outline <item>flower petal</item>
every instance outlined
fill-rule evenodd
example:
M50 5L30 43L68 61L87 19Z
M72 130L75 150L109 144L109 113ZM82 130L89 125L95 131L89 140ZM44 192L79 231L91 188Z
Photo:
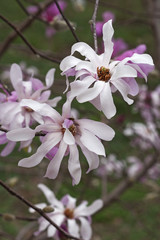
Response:
M70 147L69 145L70 154L68 162L68 169L73 180L72 183L73 185L77 185L80 181L81 177L81 168L79 160L79 153L76 145L71 145Z
M67 144L62 140L60 143L59 148L55 156L50 162L47 169L45 176L46 177L47 177L51 179L55 179L57 177L61 163L67 149Z
M105 86L103 90L100 95L101 107L102 110L105 115L108 119L112 118L116 113L116 108L113 101L111 90L109 82L104 84L106 85Z
M53 68L49 70L47 74L45 79L46 85L49 89L53 84L54 80L55 69Z
M75 139L71 132L66 128L65 131L63 138L63 140L66 144L71 145L75 144Z
M79 217L80 223L81 221L80 233L82 237L82 239L86 240L90 240L92 235L92 230L90 224L88 220L82 217Z
M22 98L24 94L23 93L22 78L23 80L22 72L20 66L17 64L12 64L10 72L10 78L13 86L16 91L19 98Z
M80 138L81 143L89 150L92 152L96 153L96 154L105 156L105 150L103 145L99 139L92 133L87 130L83 129L82 131L81 129L81 134L82 134Z
M26 127L28 128L23 128L15 129L6 133L6 136L9 140L14 141L26 141L31 139L34 138L35 134L35 130L31 130L33 129Z
M108 141L112 140L115 135L115 133L113 129L107 125L101 122L91 120L87 119L80 119L82 120L77 120L77 121L82 128L86 129L91 132L95 135L101 139Z
M101 209L103 205L103 201L101 199L97 199L99 200L94 201L91 205L85 208L81 211L80 216L91 216L92 215L100 209Z
M77 223L76 224L76 220L72 219L68 219L67 221L68 225L68 232L75 237L79 237L79 227Z
M71 68L72 68L78 64L81 60L73 56L68 56L66 57L62 60L60 64L60 69L63 71L62 76L63 74L63 73L70 69Z

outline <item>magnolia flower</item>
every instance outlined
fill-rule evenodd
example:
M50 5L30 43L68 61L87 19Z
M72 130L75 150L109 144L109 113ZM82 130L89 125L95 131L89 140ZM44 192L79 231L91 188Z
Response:
M93 49L87 44L83 42L80 42L73 45L71 51L71 55L63 59L60 65L60 69L64 72L61 74L68 76L71 71L73 75L73 69L75 73L76 80L70 84L71 89L70 93L70 97L77 97L77 100L81 103L89 101L99 110L103 112L108 119L114 116L116 112L116 108L114 104L112 96L112 92L118 90L121 94L123 98L128 104L132 104L133 100L128 97L128 94L135 96L138 92L138 86L134 78L137 77L137 72L139 72L147 81L147 77L139 65L140 64L145 64L153 66L153 61L150 55L146 54L140 54L134 53L131 57L127 57L122 60L111 60L111 56L113 52L113 45L112 38L114 31L112 27L112 21L110 20L103 25L103 29L104 53L98 56ZM83 60L73 56L76 51L86 58Z
M20 102L24 99L34 99L34 100L39 102L44 103L44 102L54 107L56 106L61 97L57 97L53 99L49 100L49 99L51 92L52 91L48 90L52 85L54 80L54 75L55 69L52 69L47 73L45 81L46 81L46 86L44 86L42 82L39 80L35 78L31 77L29 81L23 81L23 75L21 69L18 64L13 64L11 67L10 73L10 77L12 85L14 89L11 96L7 96L7 98L6 102L0 104L0 124L9 130L11 129L23 127L29 127L30 123L31 125L33 121L35 121L39 123L43 123L42 117L38 114L32 110L26 107L22 107Z
M41 131L45 133L45 136L41 145L37 150L37 152L30 157L22 159L19 163L19 166L30 168L35 166L39 164L46 155L48 153L55 147L58 147L58 150L52 155L54 155L53 159L49 163L45 177L53 179L57 177L61 163L63 158L67 152L69 153L68 168L69 172L73 179L73 184L78 184L80 180L81 176L81 168L79 160L79 152L77 147L80 147L88 162L89 166L88 172L93 169L97 168L99 164L99 160L98 155L105 156L105 150L103 145L100 140L101 139L108 141L112 140L114 136L114 132L112 128L103 123L87 119L74 119L71 113L71 101L67 100L63 107L62 112L62 116L55 110L46 104L41 104L35 101L30 99L22 100L21 106L28 107L38 114L41 114L44 118L44 123L38 126L33 130L29 128L16 129L7 133L8 139L14 141L24 141L32 139L35 135L35 133Z
M45 196L49 204L54 210L53 212L47 214L49 218L59 226L66 230L69 234L73 236L78 238L80 237L85 240L90 240L91 238L92 233L91 224L91 216L101 208L102 208L103 204L102 200L99 199L95 201L89 206L87 201L83 201L79 206L76 206L76 199L67 194L60 201L56 199L55 195L54 194L48 187L43 184L39 184L38 186ZM53 237L57 239L61 239L60 236L61 233L45 219L41 216L38 220L39 226L39 230L34 235L38 235L43 231L47 229L47 236L49 237ZM42 209L48 205L45 203L41 203L35 205L39 208ZM29 208L30 212L34 212L33 208Z

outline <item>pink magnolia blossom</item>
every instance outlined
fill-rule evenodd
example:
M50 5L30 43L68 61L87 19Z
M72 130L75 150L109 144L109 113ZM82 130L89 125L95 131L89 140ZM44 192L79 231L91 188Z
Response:
M100 209L102 208L103 204L102 200L100 199L99 199L95 201L89 206L87 201L83 201L79 206L76 206L76 199L72 197L68 194L63 197L60 201L56 199L55 195L54 194L48 187L43 184L38 184L39 189L42 191L46 198L49 204L54 210L53 212L47 214L49 218L53 221L59 226L63 228L71 235L78 238L80 237L85 240L90 240L92 235L91 222L91 215L92 215ZM58 240L58 239L62 239L60 237L61 233L45 219L42 217L38 218L39 227L38 231L34 233L37 237L42 231L47 230L47 236L49 237L53 237ZM42 209L48 205L45 203L40 203L35 205L39 208ZM28 210L32 213L35 211L31 208Z
M116 112L116 108L113 101L112 92L118 90L121 94L123 98L128 104L132 104L133 100L128 97L128 94L133 96L137 95L139 89L135 78L138 72L147 80L147 77L139 65L142 64L146 64L150 66L154 66L151 56L147 54L140 54L134 53L131 57L127 57L120 61L118 60L110 60L113 52L113 45L112 38L114 31L112 26L112 22L111 20L104 24L103 29L103 38L105 49L104 53L98 56L93 49L87 44L83 42L80 42L73 45L71 51L71 55L63 59L60 65L60 69L63 71L62 75L66 75L68 78L68 73L71 69L75 69L75 81L70 84L71 89L70 93L70 97L76 97L79 102L81 103L89 101L99 110L103 112L108 119L114 116ZM73 56L76 51L86 58L83 60Z
M85 119L74 119L71 113L71 101L67 100L63 107L62 112L62 116L55 110L46 104L42 104L30 99L26 99L22 101L21 106L28 107L34 111L38 114L41 114L44 118L44 123L38 126L33 130L29 128L16 129L7 133L8 139L12 141L24 141L32 139L35 135L35 133L41 131L46 134L41 145L37 150L35 154L27 158L22 159L19 163L19 166L25 167L29 168L38 165L47 154L56 146L58 149L55 155L49 164L45 176L49 178L54 179L57 177L61 163L67 151L68 151L69 155L68 164L68 169L73 180L73 184L78 184L80 180L81 176L81 168L79 159L79 155L78 146L80 147L88 162L89 166L88 172L93 169L97 168L99 164L99 159L98 155L105 156L105 150L103 145L100 140L101 139L108 141L112 140L114 136L114 132L112 128L103 123L91 120Z
M107 11L103 13L102 16L103 21L97 21L96 24L96 33L98 37L101 37L102 35L102 31L104 23L105 23L112 19L113 22L115 20L115 16L112 12L108 11Z

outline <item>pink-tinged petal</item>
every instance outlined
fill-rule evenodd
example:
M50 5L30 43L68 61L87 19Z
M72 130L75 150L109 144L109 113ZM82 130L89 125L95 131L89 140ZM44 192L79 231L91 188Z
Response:
M46 102L49 98L51 94L51 91L49 90L42 92L39 99L37 99L41 102Z
M38 91L37 90L45 87L44 86L43 84L39 79L35 78L31 78L30 80L32 83L32 87L34 91Z
M46 100L48 101L46 103L52 107L56 107L58 103L58 102L63 98L59 96L57 97L56 97L50 100Z
M74 217L77 218L80 216L81 216L81 211L82 211L87 208L85 207L88 205L88 201L83 201L79 206L75 208L74 213Z
M110 80L111 82L115 80L113 79L118 79L126 77L137 77L137 71L132 67L128 65L124 65L120 63L116 66L118 67L115 67L115 71L113 73L113 75L112 75Z
M154 65L152 57L148 54L139 54L135 53L130 57L128 57L122 60L122 64L123 62L124 64L128 62L129 61L130 61L137 64L145 64Z
M16 144L17 143L9 141L8 143L2 151L0 155L4 157L9 155L13 150Z
M135 96L137 95L139 91L139 87L135 79L133 78L124 78L122 79L126 82L130 89L129 92L130 95Z
M81 168L79 160L79 153L76 145L71 145L70 147L69 145L70 157L69 155L68 165L68 169L73 180L72 183L73 185L77 185L80 181L81 177Z
M86 77L83 81L78 80L71 83L70 85L71 89L70 94L69 96L73 98L74 97L79 95L83 93L85 89L86 89L96 80L91 76Z
M78 52L83 56L84 56L94 64L96 65L98 60L98 57L94 50L87 44L84 42L80 42L76 43L72 46L71 51L71 55L75 54L73 53L77 51Z
M54 137L53 134L51 134L47 136L46 135L47 141L43 143L42 143L40 147L38 148L36 153L31 156L32 157L25 158L19 161L18 166L30 168L31 167L33 167L39 164L48 152L57 144L58 144L61 139L61 134L59 133L54 133Z
M79 141L78 142L78 143L83 153L87 160L89 166L89 170L88 168L87 173L88 173L92 170L97 168L99 165L99 159L98 155L90 151Z
M65 119L71 117L71 109L72 97L69 98L68 97L65 103L64 102L62 109L62 113L63 119Z
M138 65L142 71L147 77L149 73L153 71L155 67L152 65L152 66L148 64L138 64ZM143 75L139 73L138 72L138 77L143 78Z
M48 104L42 103L40 103L34 100L30 99L23 99L20 104L22 107L26 107L25 106L30 108L39 114L43 116L47 116L52 118L56 121L62 121L62 117L61 116L55 109L51 108Z
M44 121L42 116L35 112L32 112L31 115L34 120L40 124L44 124Z
M41 217L41 218L38 219L39 224L39 228L38 231L34 232L34 235L37 236L48 227L50 223L48 221Z
M88 220L82 217L79 218L79 219L81 223L80 232L80 233L82 237L82 239L86 240L90 240L92 235L92 230L90 224Z
M97 97L100 93L101 94L102 91L105 86L105 82L101 81L97 81L97 83L96 81L93 87L86 90L84 90L84 92L77 96L77 98L78 102L82 103L85 102L90 101Z
M87 119L81 119L76 121L79 123L80 127L81 127L91 132L99 138L107 141L111 141L115 135L115 133L113 129L107 125L101 122L91 120Z
M102 36L102 34L103 22L102 21L98 21L97 23L96 21L96 33L98 37Z
M112 58L114 58L116 55L117 57L119 53L123 51L124 52L128 47L128 46L124 40L120 38L116 39L113 39L114 47L114 49L112 54Z
M16 91L19 98L21 98L25 95L23 93L22 78L23 80L22 72L20 66L16 64L12 64L10 72L10 76L11 82L13 86Z
M76 224L76 220L72 219L67 219L68 228L68 232L75 237L79 237L79 227L77 223Z
M35 128L35 131L38 132L42 131L51 133L54 132L60 132L61 128L62 127L58 124L56 123L52 123L50 124L46 124L40 125Z
M53 225L50 225L47 230L47 236L50 238L54 237L55 234L57 230ZM57 222L56 223L57 225Z
M141 76L142 77L144 78L147 83L147 76L142 70L139 65L135 64L127 64L133 67L134 69L135 67L135 69ZM149 66L150 66L150 65L149 64Z
M56 206L63 209L63 204L61 202L57 200L53 192L53 191L50 190L46 185L42 184L38 184L38 188L42 191L45 196L47 200L52 206Z
M26 127L28 128L23 128L15 129L6 133L6 136L9 140L14 141L26 141L31 139L34 138L35 134L35 130L30 129L32 128Z
M108 11L107 11L103 13L102 16L104 21L106 22L110 20L111 18L114 23L115 19L115 16L112 12Z
M98 96L94 99L89 102L94 105L96 109L97 108L100 112L102 109L101 108L100 95Z
M87 130L83 129L81 129L81 134L82 134L80 138L81 143L89 150L92 152L96 153L96 154L105 156L105 150L103 145L99 139L92 133Z
M6 137L6 133L2 131L0 131L0 144L4 144L8 142L8 139Z
M132 99L128 98L127 94L128 95L130 91L130 89L128 85L125 81L122 80L124 79L119 79L121 80L117 80L113 81L113 85L116 87L121 94L124 100L130 105L134 102Z
M25 98L29 98L32 92L32 82L30 81L23 81L24 92L25 94Z
M81 60L73 56L68 56L66 57L61 61L60 66L61 71L65 72L71 68L72 68L78 64Z
M60 166L64 156L67 149L67 144L62 140L60 143L59 148L55 156L50 162L47 169L45 176L46 177L51 179L55 179L57 177L59 170Z
M90 216L94 214L96 212L101 209L103 205L103 201L101 199L97 199L99 200L94 201L90 206L85 208L81 211L80 216Z
M55 69L53 68L54 69L50 69L47 74L45 79L46 85L49 89L53 84L54 80Z
M71 132L66 128L65 131L63 138L63 140L66 144L71 145L75 144L75 139Z
M126 58L126 57L130 57L135 53L141 54L145 52L146 50L146 45L144 44L142 44L133 49L129 50L128 50L121 54L120 56L116 57L116 59L121 61L122 60Z
M65 216L63 214L59 214L57 213L56 215L56 212L54 217L54 214L52 218L51 216L52 221L56 223L58 226L61 226L65 219ZM55 234L57 230L56 228L51 225L48 227L47 234L48 237L53 237Z
M104 84L106 85L105 86L103 90L100 95L101 107L102 110L105 115L108 119L112 118L116 113L116 108L114 104L112 95L110 86L109 82Z
M103 25L103 33L104 49L104 53L103 60L105 64L106 68L107 67L111 58L111 57L113 50L113 44L112 39L114 32L112 25L112 20L109 20L108 22Z
M48 205L45 203L40 203L38 204L33 205L37 207L37 208L42 209ZM29 208L29 212L31 213L35 213L36 212L33 208Z

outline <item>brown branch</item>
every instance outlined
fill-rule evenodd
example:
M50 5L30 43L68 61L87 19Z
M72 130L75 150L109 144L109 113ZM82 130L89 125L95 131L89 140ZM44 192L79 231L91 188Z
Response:
M79 39L75 32L74 28L72 26L68 20L64 15L57 1L58 0L54 0L55 3L58 9L64 20L65 21L69 28L72 33L72 34L77 42L79 42Z
M54 63L59 63L61 62L57 60L48 56L41 52L35 49L28 41L23 35L17 28L17 27L10 22L10 21L0 14L0 18L12 28L15 30L15 31L21 38L24 42L29 48L32 52L34 54L38 57L41 57L49 61L56 62Z
M91 28L93 32L94 44L95 51L97 54L98 50L97 40L96 27L96 20L97 12L98 8L99 0L95 0L95 4L94 11L92 18L91 22L90 20L91 26Z
M71 235L65 231L49 218L47 214L46 214L39 208L35 206L30 202L27 200L22 196L14 191L10 188L1 180L0 181L0 185L12 195L18 199L22 202L29 207L33 208L37 213L44 218L53 226L59 231L66 237L70 239L79 240L83 240L81 239L80 239Z
M37 221L38 219L39 218L27 217L17 216L7 213L5 213L1 214L0 212L0 217L4 218L4 220L6 220L10 221L16 219L16 220L29 221Z
M22 0L16 0L17 3L26 15L29 16L30 15L26 9L23 5L21 1Z
M18 28L17 26L18 31L22 33L25 30L29 27L31 26L31 25L34 21L48 6L52 4L54 0L48 0L43 3L39 4L39 8L37 12L33 15L30 15ZM9 47L12 42L18 35L19 34L15 31L11 33L6 40L1 46L0 51L0 57L4 54Z

